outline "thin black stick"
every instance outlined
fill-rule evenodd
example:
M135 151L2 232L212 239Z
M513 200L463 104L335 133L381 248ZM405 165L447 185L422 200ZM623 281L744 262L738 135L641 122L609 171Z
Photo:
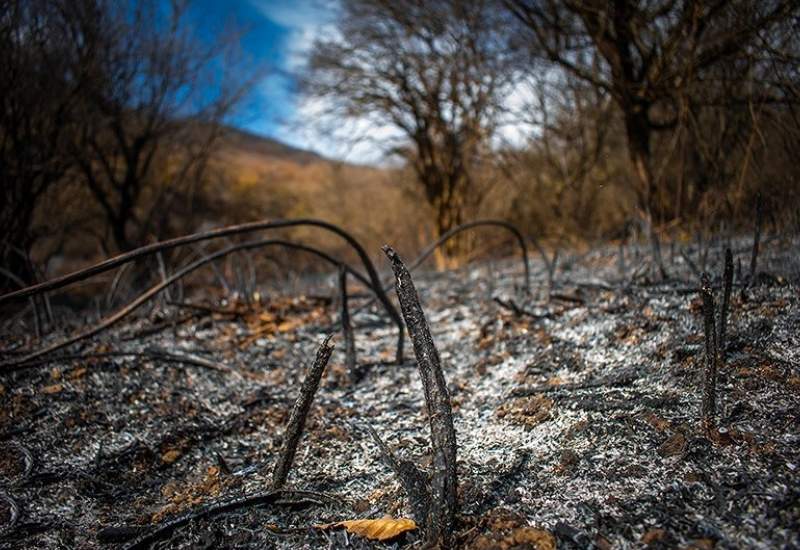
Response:
M468 222L452 228L443 234L434 242L424 249L416 259L408 266L407 270L412 271L421 264L440 246L456 235L462 232L476 227L485 226L493 226L502 228L513 234L518 243L523 257L524 277L524 289L527 294L530 288L530 272L527 248L523 235L514 225L502 220L487 219Z
M723 297L720 310L717 345L718 349L718 357L721 365L724 365L726 358L726 337L727 321L733 278L733 262L732 253L730 248L726 248L725 255L725 264L723 278Z
M427 544L446 548L451 546L457 508L457 482L456 459L457 447L449 394L441 366L441 362L410 274L397 254L387 245L382 248L391 262L396 279L396 289L405 323L412 341L420 377L422 381L430 424L433 455L430 492L431 498L428 515L425 525Z
M117 351L77 354L57 355L20 364L15 364L11 370L21 370L59 362L100 358L123 357L136 357L181 364L192 365L235 374L241 376L239 372L228 366L196 356L187 354L175 354L159 349L152 348L137 352Z
M300 393L294 405L283 439L282 449L273 470L272 481L272 490L276 491L281 489L285 484L295 456L298 444L301 438L307 417L323 373L335 346L329 344L332 335L328 335L319 348L314 362L308 371L300 389Z
M703 274L701 292L703 299L704 331L705 335L705 358L704 381L702 404L702 419L706 430L711 429L715 426L716 403L717 348L715 324L715 311L713 291L707 274Z
M339 284L341 308L341 313L340 318L345 345L345 363L350 377L353 382L357 382L361 375L357 371L357 363L355 343L353 329L351 322L348 304L347 277L347 271L344 266L340 266L339 271Z
M319 504L321 500L330 500L328 496L306 491L268 491L268 492L225 500L211 503L190 511L168 521L142 536L126 547L125 550L144 550L150 547L156 541L167 537L177 529L197 519L207 518L247 507L269 504L277 504L282 498L293 497L310 504Z
M494 297L493 301L503 308L512 312L515 316L519 317L526 316L536 320L553 317L550 313L542 315L533 313L521 308L515 303L513 299L504 300L498 297Z

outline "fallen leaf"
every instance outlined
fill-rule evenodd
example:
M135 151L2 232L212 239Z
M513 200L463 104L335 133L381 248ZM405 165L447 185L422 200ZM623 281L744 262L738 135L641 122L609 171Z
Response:
M53 394L61 392L63 388L62 384L56 384L48 386L42 388L41 392L45 394Z
M641 542L646 545L648 545L658 541L660 541L666 537L666 531L663 529L654 528L646 532L641 538Z
M172 449L162 454L161 457L162 462L167 464L171 464L175 462L181 456L182 452L176 449Z
M323 529L345 528L349 532L366 538L370 540L386 541L394 538L405 532L413 530L417 527L414 521L410 519L404 518L395 519L390 517L386 517L379 519L348 520L329 524L319 525L318 528Z
M68 376L71 379L77 379L83 377L86 373L88 368L84 367L80 367L70 372Z

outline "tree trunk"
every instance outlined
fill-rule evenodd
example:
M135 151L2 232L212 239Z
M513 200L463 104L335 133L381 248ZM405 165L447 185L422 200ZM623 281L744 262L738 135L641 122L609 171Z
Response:
M657 209L657 186L650 168L652 155L650 146L651 130L646 112L646 108L642 107L641 111L626 116L626 129L629 154L639 186L638 193L640 210L644 227L651 245L653 264L658 270L660 277L665 280L668 276L662 258L659 238L654 223L653 214Z
M18 289L21 281L25 285L33 284L36 280L28 257L34 242L34 238L30 232L32 214L32 208L24 207L8 213L2 225L4 230L0 244L0 267L7 271L8 275L4 274L0 275L0 290L7 291Z

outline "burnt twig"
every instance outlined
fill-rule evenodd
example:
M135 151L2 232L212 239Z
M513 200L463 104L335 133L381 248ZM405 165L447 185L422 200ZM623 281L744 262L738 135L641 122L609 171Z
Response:
M704 382L702 404L702 418L705 429L709 430L714 427L716 410L716 384L718 353L715 325L715 311L713 291L707 274L703 274L701 292L703 299L704 331L705 335L705 357Z
M442 234L438 239L423 250L420 254L407 268L410 272L421 264L440 246L456 235L462 232L476 227L485 226L493 226L502 228L512 233L519 245L522 252L525 276L524 287L526 293L529 292L530 276L530 272L527 248L523 235L513 224L500 220L486 219L488 220L478 220L466 223L455 227Z
M271 491L212 503L202 506L198 509L190 511L168 521L142 536L126 547L126 550L145 550L158 540L168 537L177 529L195 520L213 517L225 513L248 507L269 504L280 504L284 498L289 498L292 504L319 504L323 501L334 502L331 498L324 494L306 491Z
M341 308L340 320L345 344L345 362L351 381L356 382L360 379L361 373L357 372L357 362L354 335L350 317L348 302L347 279L347 272L344 266L340 266L339 271L339 284Z
M759 193L756 198L755 224L753 245L751 254L750 271L746 286L752 286L755 282L757 271L757 262L759 251L761 233L761 229L763 218L763 204L761 194Z
M12 367L19 364L26 363L82 340L96 335L106 330L136 310L170 285L203 266L212 262L217 259L237 251L253 249L276 245L302 249L316 254L324 259L337 265L341 263L326 254L311 247L280 240L263 240L248 242L226 248L196 261L182 268L160 283L150 288L130 303L113 314L103 319L96 325L63 340L11 362L0 364L0 367ZM366 278L355 270L348 267L348 271L370 288L374 289ZM403 344L403 333L401 329L398 335L398 350L402 350Z
M384 461L399 479L407 496L414 518L423 523L428 516L431 497L429 486L429 480L426 474L409 461L398 459L390 450L371 426L367 425L366 427L379 449Z
M309 411L320 382L322 375L334 348L329 342L332 336L328 335L319 348L314 362L308 371L300 389L300 393L295 403L283 438L283 442L279 457L274 467L272 477L272 489L277 491L281 489L287 480Z
M504 300L498 297L494 297L493 301L503 308L512 312L515 316L520 317L526 316L535 320L552 317L551 313L543 314L536 314L519 307L513 299Z
M139 352L114 351L79 354L58 355L13 365L12 370L20 370L57 362L103 358L124 357L136 357L173 363L197 366L230 373L241 376L240 372L232 368L197 356L185 354L175 354L159 349L147 349Z
M451 545L457 507L457 482L456 459L457 447L449 394L441 366L441 362L410 274L397 254L387 245L382 248L391 262L396 279L396 289L405 323L412 341L419 372L423 385L431 433L431 443L433 454L429 509L423 523L426 533L426 539L429 544L447 547Z

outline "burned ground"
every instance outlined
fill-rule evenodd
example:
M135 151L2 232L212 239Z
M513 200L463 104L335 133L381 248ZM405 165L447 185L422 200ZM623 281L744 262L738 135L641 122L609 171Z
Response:
M481 264L453 272L414 274L449 385L457 433L460 514L455 543L474 548L548 548L550 532L560 548L776 548L800 546L800 489L796 479L800 460L800 303L796 241L766 241L759 259L763 274L747 291L735 287L729 316L727 358L718 375L718 435L708 436L699 422L703 357L703 322L697 281L680 254L671 254L673 282L652 285L638 276L621 282L615 248L601 248L563 261L548 301L543 265L534 265L534 292L526 297L520 289L522 266L514 260ZM337 281L335 276L315 280L313 294L270 294L258 305L215 302L213 293L192 295L193 304L214 305L204 310L160 302L148 312L68 351L85 357L0 373L0 548L123 548L155 526L201 506L265 492L282 442L282 434L305 371L325 335L337 331ZM406 496L367 432L370 425L396 453L424 467L428 461L429 432L421 385L409 345L405 365L393 365L396 328L375 308L352 315L362 379L353 384L346 369L341 337L313 404L287 486L298 491L277 502L263 502L193 519L153 545L160 548L275 547L419 547L421 538L414 531L391 543L371 543L342 531L314 527L346 519L408 516ZM718 287L723 265L713 252L707 262ZM6 350L33 344L11 333L4 340ZM740 241L736 256L747 259L747 241Z

